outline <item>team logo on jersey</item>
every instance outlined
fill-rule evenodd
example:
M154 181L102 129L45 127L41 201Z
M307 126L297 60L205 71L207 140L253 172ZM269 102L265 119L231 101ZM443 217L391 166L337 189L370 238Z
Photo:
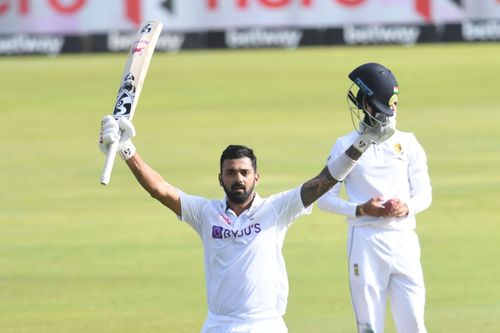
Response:
M397 154L401 154L402 152L402 145L398 143L399 144L394 144L393 146L394 150L396 153Z
M239 230L232 230L224 228L220 226L212 226L212 238L216 239L239 238L253 234L253 233L258 234L261 230L260 223L257 223L250 225L243 229Z

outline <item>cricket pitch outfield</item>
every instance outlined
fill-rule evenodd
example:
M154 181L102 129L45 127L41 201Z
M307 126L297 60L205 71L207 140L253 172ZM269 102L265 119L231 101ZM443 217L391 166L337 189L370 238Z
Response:
M498 286L500 247L500 192L499 109L498 100L500 64L495 56L500 53L500 44L477 44L421 45L411 48L394 46L314 48L291 51L275 50L156 53L149 70L135 123L138 134L134 141L142 156L169 181L189 193L220 198L223 194L217 183L219 153L230 143L241 143L255 148L262 180L257 191L264 196L296 186L319 171L335 139L353 128L346 104L347 73L362 62L373 61L385 64L396 73L400 86L398 125L403 130L415 132L428 154L434 198L432 206L417 217L427 291L426 322L429 332L468 332L495 333L500 331L500 290ZM3 79L0 137L2 156L0 211L0 329L1 333L160 332L198 332L206 316L202 246L195 233L152 199L137 184L121 160L116 160L112 184L104 189L97 180L104 159L96 144L101 117L112 112L116 95L116 79L122 71L124 54L108 55L72 55L57 57L2 57L0 75ZM349 297L345 256L346 227L342 217L315 211L294 223L286 237L284 250L290 282L290 296L285 319L291 333L353 332L355 328ZM395 332L391 320L387 320L387 333Z

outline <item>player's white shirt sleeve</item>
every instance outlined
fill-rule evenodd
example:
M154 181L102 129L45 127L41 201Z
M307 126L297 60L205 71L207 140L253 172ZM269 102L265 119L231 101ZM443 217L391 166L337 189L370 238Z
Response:
M373 145L361 156L352 172L348 175L342 184L346 187L347 201L339 197L341 185L337 185L318 200L318 207L323 210L345 215L348 223L356 225L371 224L391 229L411 229L415 227L415 215L428 207L432 200L432 190L428 173L427 160L425 152L412 133L397 131L392 137L379 145ZM376 196L382 196L387 199L399 198L409 206L409 215L404 218L378 218L366 216L362 217L355 217L355 209L356 205L363 203ZM333 158L344 152L357 135L355 131L343 137L338 139L331 151L329 158Z
M200 215L203 211L203 208L210 204L210 200L206 198L199 196L187 194L177 188L181 201L181 216L177 216L181 221L185 221L195 230L197 234L201 235L201 224L202 220Z
M203 244L208 308L212 318L216 316L245 319L262 319L279 317L285 313L288 293L288 280L282 250L285 235L291 223L301 215L309 213L312 209L303 207L299 187L265 198L255 197L251 207L237 217L227 206L225 200L211 200L197 196L189 195L179 190L182 210L181 219L189 224L199 235Z
M409 140L415 141L412 145L413 149L409 153L409 163L408 167L410 188L411 197L407 204L409 211L408 215L413 216L428 208L431 204L432 200L432 189L428 169L426 153L413 134L409 133Z

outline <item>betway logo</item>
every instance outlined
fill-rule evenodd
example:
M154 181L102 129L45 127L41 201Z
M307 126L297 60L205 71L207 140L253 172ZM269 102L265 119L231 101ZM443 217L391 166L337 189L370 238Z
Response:
M175 52L179 51L185 39L185 35L183 34L164 33L159 36L155 49L160 51ZM115 52L128 51L135 39L135 34L111 33L108 36L108 41L107 45L109 50Z
M230 48L241 48L274 47L297 48L302 37L302 32L297 30L287 29L272 30L258 29L251 29L249 30L231 30L227 31L225 37L226 45Z
M475 41L500 40L500 22L496 21L489 21L477 23L469 22L463 23L462 28L462 32L464 40L469 41Z
M9 36L0 38L0 54L6 55L25 54L36 54L57 55L60 53L65 41L64 37L56 36L38 36L16 35Z
M368 26L366 27L346 27L344 30L344 39L347 44L368 44L389 43L393 43L407 45L412 45L416 43L420 34L420 29L417 27L405 26L395 27L373 26Z
M232 230L224 228L220 226L213 226L212 229L212 238L219 239L224 239L233 237L234 238L238 238L251 235L253 233L259 233L261 230L260 223L255 223L243 229L239 230Z

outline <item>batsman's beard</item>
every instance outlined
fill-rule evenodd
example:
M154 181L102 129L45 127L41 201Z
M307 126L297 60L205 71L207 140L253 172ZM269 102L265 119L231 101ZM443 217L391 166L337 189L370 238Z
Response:
M239 184L235 184L231 185L231 187L229 190L224 184L223 188L225 193L228 199L232 202L237 204L241 204L245 202L253 193L255 185L255 181L247 192L244 185ZM244 190L243 191L239 192L240 189Z

